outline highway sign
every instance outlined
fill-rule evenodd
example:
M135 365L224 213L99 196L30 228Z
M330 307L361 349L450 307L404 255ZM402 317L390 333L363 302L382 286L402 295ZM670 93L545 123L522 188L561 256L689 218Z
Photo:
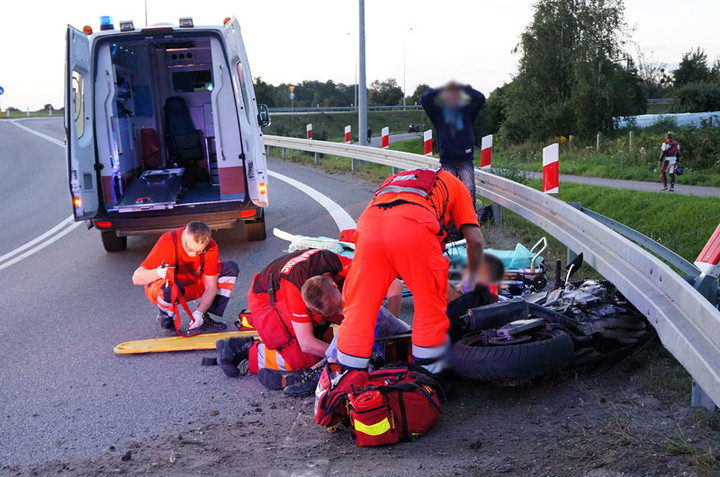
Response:
M291 92L290 95L289 94L291 100L294 100L295 98L295 94Z
M4 92L4 90L1 86L0 88L0 94L1 96Z

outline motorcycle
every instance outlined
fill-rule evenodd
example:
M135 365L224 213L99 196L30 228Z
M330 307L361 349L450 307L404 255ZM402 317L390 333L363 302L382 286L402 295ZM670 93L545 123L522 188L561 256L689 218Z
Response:
M415 123L411 123L408 127L408 133L420 133L421 131L422 126L419 124Z
M451 334L462 336L453 346L450 353L450 362L456 374L475 380L497 382L523 382L544 375L568 369L584 369L604 363L612 363L637 353L654 340L657 335L653 327L617 290L610 282L603 280L582 280L571 283L570 279L580 268L583 259L581 253L567 268L565 278L556 282L552 290L526 295L522 298L470 309L466 314L451 322Z

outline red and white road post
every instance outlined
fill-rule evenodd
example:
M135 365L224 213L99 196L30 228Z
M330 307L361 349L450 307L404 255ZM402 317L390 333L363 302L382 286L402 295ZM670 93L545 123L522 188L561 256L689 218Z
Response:
M424 155L429 156L431 156L433 152L432 139L432 129L425 131L423 136L424 140Z
M697 258L695 264L702 274L715 278L720 276L720 224Z
M381 133L381 147L384 148L389 148L389 127L383 127Z
M312 139L312 125L311 123L306 125L306 138L308 139Z
M481 141L481 152L480 169L489 169L491 166L492 157L493 135L488 135L483 137Z
M555 143L548 146L543 149L543 192L557 197L559 188L559 144Z
M351 127L352 126L349 125L345 126L345 143L350 143L352 142L351 133Z

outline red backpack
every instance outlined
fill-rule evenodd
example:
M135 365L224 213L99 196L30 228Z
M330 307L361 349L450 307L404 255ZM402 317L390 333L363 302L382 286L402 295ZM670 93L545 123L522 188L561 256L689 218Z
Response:
M316 423L328 427L335 426L342 422L351 427L357 444L361 446L376 446L396 443L402 440L413 440L427 432L436 422L441 412L439 393L440 385L420 367L403 364L390 365L372 372L360 371L349 371L343 374L338 364L328 364L323 371L316 392L315 411Z
M388 177L380 187L375 192L376 197L389 193L398 193L407 192L419 195L424 198L428 198L434 187L438 177L439 169L426 168L404 171Z

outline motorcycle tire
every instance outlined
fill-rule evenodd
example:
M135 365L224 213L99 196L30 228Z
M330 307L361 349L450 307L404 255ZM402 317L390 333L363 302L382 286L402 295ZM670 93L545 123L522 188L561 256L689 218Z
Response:
M562 370L572 362L574 355L574 345L571 337L562 330L556 329L542 332L540 336L533 337L533 341L495 346L484 346L480 333L469 334L455 344L450 353L450 362L455 373L462 377L475 380L492 382L523 381Z

